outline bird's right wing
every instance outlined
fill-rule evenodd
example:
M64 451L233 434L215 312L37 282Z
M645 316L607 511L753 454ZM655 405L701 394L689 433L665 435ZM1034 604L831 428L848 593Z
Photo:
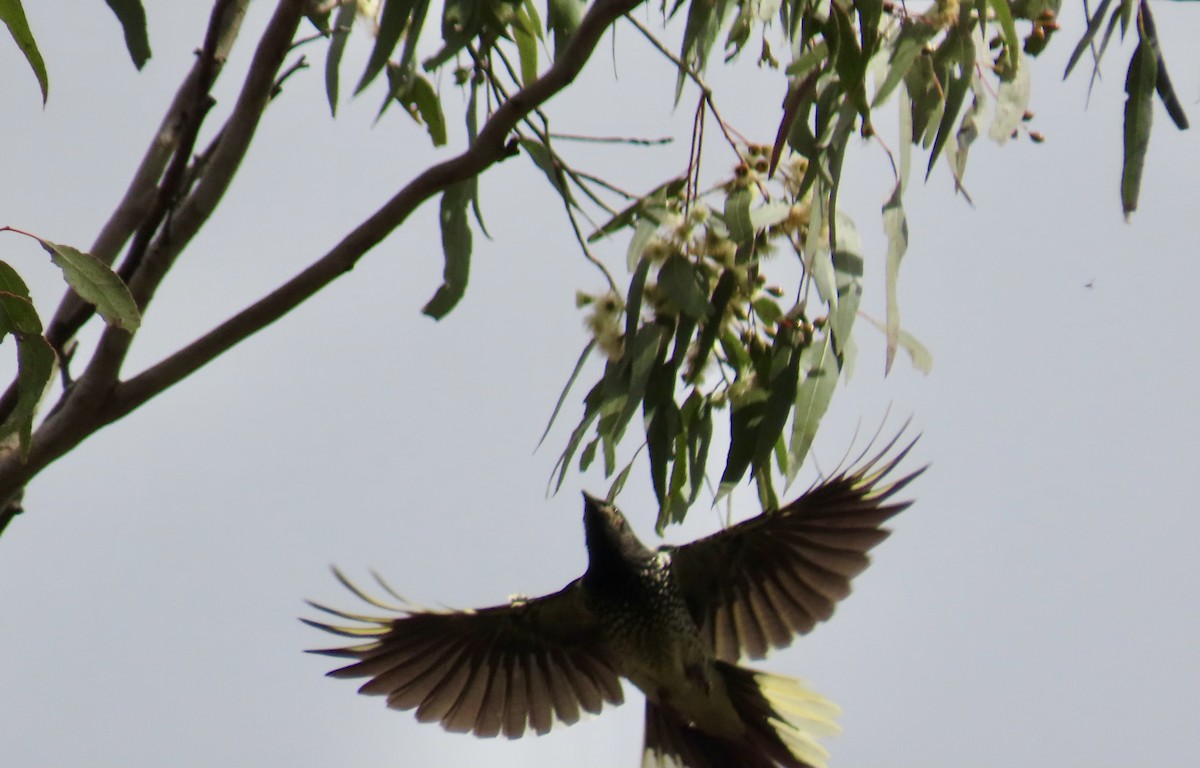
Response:
M336 610L311 602L314 607L359 625L339 626L303 619L304 623L335 634L365 640L360 645L311 651L355 661L328 674L340 678L371 678L359 688L360 693L386 696L389 708L415 709L418 721L437 722L450 731L517 738L528 728L541 735L549 731L555 719L568 725L578 721L581 710L597 714L605 702L618 705L623 699L620 681L599 640L599 624L582 600L578 580L552 595L531 599L516 599L505 605L466 611L426 611L391 605L367 595L334 569L339 580L365 602L398 615L389 617L366 616Z
M913 446L911 442L893 457L884 458L896 442L895 438L878 455L858 466L819 482L793 502L671 551L672 570L692 615L720 659L735 663L742 654L761 659L771 647L785 647L797 634L805 634L832 615L836 603L850 593L850 581L868 566L867 552L890 534L882 525L912 502L893 500L893 496L925 469L892 480L887 477Z

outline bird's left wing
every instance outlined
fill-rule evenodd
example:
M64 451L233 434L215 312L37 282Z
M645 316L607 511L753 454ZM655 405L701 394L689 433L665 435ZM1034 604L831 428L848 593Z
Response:
M868 566L867 552L890 535L882 524L912 503L891 498L925 468L891 481L886 477L913 447L911 442L892 458L885 458L895 439L879 455L857 467L824 480L791 503L738 524L720 532L672 550L672 570L693 618L710 642L717 657L734 663L742 654L761 659L769 649L787 646L796 634L805 634L832 615L836 603L850 593L850 580Z
M335 569L338 579L364 601L398 615L382 617L353 614L310 603L317 608L358 625L340 626L302 619L307 624L337 634L366 641L349 647L316 650L312 652L355 660L350 664L328 673L338 678L371 678L358 689L363 694L386 696L389 708L416 709L417 720L441 723L446 730L488 737L502 734L510 739L520 737L528 727L540 735L549 731L555 719L568 725L578 721L581 710L597 714L605 702L618 705L624 699L619 679L599 639L597 619L582 601L578 580L555 594L531 599L514 599L509 604L468 611L426 611L388 604L362 592Z

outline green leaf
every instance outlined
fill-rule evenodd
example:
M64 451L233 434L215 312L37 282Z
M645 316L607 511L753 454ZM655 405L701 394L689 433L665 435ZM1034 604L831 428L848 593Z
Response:
M6 291L0 291L0 338L9 333L19 336L30 335L40 335L42 331L41 321L28 295L22 295L18 293Z
M789 443L789 460L788 483L793 481L809 451L815 438L820 422L827 410L835 390L839 371L830 334L817 334L809 346L804 349L800 365L800 381L797 388L791 437Z
M517 13L516 19L512 25L513 34L518 50L522 85L527 86L538 78L538 62L537 43L540 32L540 25L533 20L530 16L531 3L527 1Z
M28 287L18 273L6 262L0 261L0 291L13 294L26 299L30 298Z
M657 232L659 223L653 219L645 218L639 218L634 234L630 240L626 255L627 268L631 271L635 270L637 266L641 261L645 249Z
M837 287L837 304L830 307L829 324L838 357L843 356L850 341L854 322L861 302L864 258L857 252L844 245L845 250L841 249L834 252L832 259ZM839 222L839 230L849 223L849 219L844 219L844 224ZM839 231L839 241L843 239Z
M374 45L368 60L364 73L355 89L355 93L361 93L380 73L398 44L409 22L416 0L385 0Z
M788 333L778 333L772 353L772 374L768 388L768 395L761 419L758 424L752 463L755 468L769 470L769 463L774 447L780 439L789 414L793 409L797 391L800 364L803 350L795 346Z
M889 199L883 207L883 222L888 244L886 264L886 351L885 374L890 372L899 340L900 322L897 287L900 264L908 246L908 227L902 201L902 184L898 180Z
M791 78L801 79L808 74L819 65L823 65L829 57L829 49L827 41L821 40L805 50L785 69L786 74Z
M48 97L48 78L46 68L29 26L20 0L0 0L0 20L7 26L14 41L22 52L34 73L40 88L44 106Z
M1171 119L1180 130L1186 130L1189 126L1188 120L1169 77L1159 41L1153 16L1147 3L1143 3L1140 13L1141 31L1142 40L1148 44L1153 51L1157 69L1155 86L1158 94Z
M52 262L61 269L65 280L83 300L96 306L98 312L108 324L133 332L140 326L140 313L127 287L109 267L94 257L70 246L58 244L39 238L39 242L50 255Z
M791 203L778 201L764 204L751 210L749 216L751 228L756 233L783 222L791 212Z
M411 81L405 100L406 105L415 110L425 124L434 146L444 146L447 142L446 122L438 96L431 82L423 76L415 75Z
M1005 52L1007 61L1005 66L1003 79L1008 80L1019 71L1020 64L1019 59L1020 43L1010 5L1011 0L988 0L1001 26L1005 40Z
M656 225L661 223L661 216L654 215L654 211L664 207L668 198L675 198L684 188L687 178L677 177L661 184L625 208L599 227L586 238L589 243L596 241L630 225L641 217L649 217Z
M761 420L765 405L765 400L758 400L732 409L730 416L730 440L725 466L718 486L717 501L729 494L746 473L750 466L754 456L758 433L757 426Z
M1089 20L1087 30L1079 41L1068 60L1063 77L1068 77L1082 55L1092 43L1102 24L1112 0L1102 0L1096 11Z
M707 465L707 458L712 436L712 409L708 399L694 389L681 410L682 416L687 433L687 456L690 485L687 500L689 505L695 502L703 483Z
M673 403L664 403L655 408L646 428L646 441L651 474L652 487L660 507L659 519L663 519L662 510L669 509L668 466L673 464L677 471L686 471L686 462L678 462L673 447L679 434L681 423L678 412ZM685 445L685 440L678 440L681 446Z
M701 287L702 278L692 263L682 255L674 255L666 260L660 268L658 275L658 284L672 303L683 313L694 320L702 320L710 310L707 291Z
M467 217L467 212L470 201L470 188L465 182L459 182L446 189L442 196L439 213L443 251L445 257L443 282L429 302L423 308L423 313L437 320L444 318L457 304L463 296L467 287L472 246L472 236Z
M336 115L339 93L340 66L348 38L353 27L356 15L357 6L354 2L340 6L338 11L331 34L331 39L326 61L325 74L325 81L327 98L331 109L331 114Z
M932 25L910 20L902 25L893 45L886 74L872 101L874 107L884 102L909 71L919 54L925 49L925 45L933 38L937 31Z
M690 3L685 28L680 60L685 67L689 67L699 74L704 72L708 56L720 30L727 6L728 0L697 0ZM674 103L678 104L687 75L686 70L681 67L678 73Z
M1137 208L1144 163L1150 136L1153 114L1153 99L1157 74L1157 63L1152 48L1143 40L1136 48L1130 62L1125 87L1127 98L1124 113L1124 156L1121 183L1122 208L1126 219Z
M914 367L926 376L932 372L933 364L933 357L928 349L908 331L900 329L897 334L898 345L907 352ZM889 333L888 326L872 318L868 317L869 322L882 332Z
M138 0L106 0L107 4L117 17L122 27L127 48L135 67L140 71L151 56L151 51L148 39L146 18L142 3Z
M541 446L552 427L563 405L568 394L581 372L586 361L597 344L593 337L585 347L578 359L569 377L556 402L544 431L539 439L537 446Z
M641 403L652 372L662 360L667 345L663 344L665 333L664 328L656 323L638 328L624 355L628 362L628 378L625 391L626 399L623 407L614 425L613 436L616 441L620 440L629 421Z
M566 204L575 205L574 198L564 179L559 160L550 148L537 139L521 138L519 143L536 165L546 176Z
M949 136L966 96L974 79L975 51L974 43L970 35L965 33L950 33L938 54L946 56L946 70L949 74L949 82L945 85L946 96L937 134L932 147L926 175L927 180Z
M687 375L688 380L694 382L702 373L721 329L721 320L737 286L737 277L733 270L726 270L721 274L713 291L710 302L711 310L696 343L692 366Z
M548 0L547 9L547 28L552 32L554 47L554 56L557 60L579 25L588 0Z
M45 338L37 333L17 337L18 366L17 401L10 415L0 427L0 438L6 437L16 431L19 437L20 455L22 462L28 460L32 431L32 423L39 402L53 374L54 366L57 358L53 349Z
M736 244L740 255L752 246L755 238L755 231L750 214L750 206L752 194L748 187L738 187L729 192L725 200L724 209L724 220L729 232L730 239Z

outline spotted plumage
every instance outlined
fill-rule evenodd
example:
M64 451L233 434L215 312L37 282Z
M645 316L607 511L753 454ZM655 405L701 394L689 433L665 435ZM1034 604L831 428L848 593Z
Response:
M555 721L572 725L582 714L624 701L620 681L627 678L646 695L644 766L664 768L822 768L827 754L816 738L835 731L836 707L794 679L736 666L740 657L762 658L770 648L781 648L831 615L836 603L850 593L850 580L868 566L867 552L889 535L883 524L911 503L891 499L923 469L890 481L886 478L911 449L911 443L888 459L894 440L876 458L819 482L791 503L686 545L651 550L639 541L616 506L585 495L584 526L589 562L586 572L557 593L472 611L431 611L384 603L360 590L338 573L338 578L367 603L396 614L385 618L316 607L355 624L340 626L305 620L320 629L361 640L358 644L316 652L351 660L331 676L366 679L359 692L385 696L390 707L415 711L418 721L441 723L447 730L516 738L528 731L546 733Z

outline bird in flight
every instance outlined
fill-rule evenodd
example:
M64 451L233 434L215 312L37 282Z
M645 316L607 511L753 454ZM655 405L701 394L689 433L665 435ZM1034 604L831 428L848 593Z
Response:
M584 494L584 524L588 563L586 572L556 593L476 610L437 611L414 608L379 580L400 605L393 605L366 594L335 569L336 577L362 600L393 615L363 615L310 604L354 625L344 626L302 619L309 625L356 640L354 645L312 651L351 661L327 674L337 678L368 678L358 692L386 697L388 707L413 711L420 722L439 722L447 731L516 738L529 731L542 735L556 722L574 724L582 714L623 702L622 677L641 689L646 699L643 765L649 768L824 768L827 753L816 738L836 732L837 707L795 679L737 665L740 658L762 659L770 649L784 647L832 615L836 603L850 594L850 581L868 566L867 552L890 535L882 525L912 503L892 498L925 468L891 480L889 476L912 447L912 442L888 458L898 436L874 458L820 481L793 502L684 545L649 549L636 537L622 513L610 503Z

